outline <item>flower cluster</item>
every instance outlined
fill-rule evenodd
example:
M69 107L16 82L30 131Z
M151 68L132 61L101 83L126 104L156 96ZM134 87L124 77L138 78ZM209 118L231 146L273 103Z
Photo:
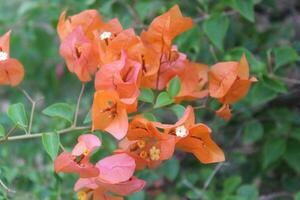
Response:
M101 141L93 134L81 135L71 153L63 152L57 158L54 164L56 172L77 173L80 177L74 188L80 200L91 199L122 199L122 197L141 190L145 185L144 181L134 177L134 171L146 168L154 168L172 157L176 149L191 153L202 163L212 163L224 161L224 153L211 137L211 129L205 124L196 122L193 106L187 106L181 118L174 124L165 124L148 120L137 109L141 87L159 91L165 90L176 75L181 83L180 91L173 97L173 102L180 103L212 97L224 105L215 113L227 121L231 116L230 105L245 97L251 85L257 79L249 77L249 68L248 63L244 54L239 62L223 62L217 63L210 68L207 65L190 61L185 54L179 51L173 41L177 36L191 28L193 24L191 18L183 17L177 4L170 10L154 19L148 28L137 35L132 28L124 29L117 18L104 22L96 10L87 10L75 15L66 17L66 10L61 14L57 28L58 34L61 42L60 53L65 60L69 71L73 73L84 83L94 80L95 90L92 111L92 124L91 131L99 130L107 132L120 142L117 148L111 156L102 159L95 164L91 163L89 159L92 153L101 145ZM0 54L0 58L5 57ZM132 118L128 118L130 113Z
M19 85L22 80L23 80L24 74L24 70L23 66L17 59L13 58L10 57L10 35L11 31L9 31L3 35L0 39L0 85L4 85L15 86Z

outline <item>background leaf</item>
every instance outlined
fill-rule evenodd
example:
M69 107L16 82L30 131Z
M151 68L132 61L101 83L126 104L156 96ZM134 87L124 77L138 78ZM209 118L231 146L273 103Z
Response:
M158 96L156 100L156 102L154 106L154 108L157 108L172 104L173 103L173 99L171 98L167 92L161 92Z
M224 47L224 39L226 35L229 25L229 19L225 16L217 15L213 15L203 23L203 28L204 32L210 40L219 50L223 51Z
M59 149L60 140L59 139L59 135L55 132L51 132L53 133L43 133L42 137L42 141L44 148L53 161L54 161L57 156Z
M13 104L9 106L7 113L9 117L13 122L15 124L23 128L27 127L28 122L26 114L24 105L21 103L16 103L18 104Z
M168 88L167 86L167 91L170 96L170 97L174 97L179 93L181 86L180 78L177 76L175 76L169 83Z
M67 121L72 122L74 115L74 108L68 104L64 103L56 103L52 105L51 105L42 111L42 113L48 116L52 117L56 117L67 120Z
M140 93L139 100L141 101L150 103L154 103L154 94L152 90L148 88L142 88L140 89Z

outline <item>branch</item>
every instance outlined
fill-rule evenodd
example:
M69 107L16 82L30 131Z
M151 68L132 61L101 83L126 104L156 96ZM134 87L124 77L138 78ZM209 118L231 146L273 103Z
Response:
M77 101L76 109L75 113L74 120L72 127L76 127L77 123L78 115L80 107L80 106L84 92L85 88L85 84L82 84L81 90Z
M214 177L224 164L224 162L220 162L222 163L218 163L213 171L205 182L203 188L203 190L206 190L210 184Z
M0 143L6 141L20 140L25 139L29 139L42 137L42 134L45 133L51 133L51 131L49 132L43 132L32 134L29 135L29 134L14 136L9 137L1 139L0 138ZM74 131L88 130L92 128L89 126L82 126L80 127L71 127L57 131L57 134L63 134L68 133Z
M32 125L34 113L36 104L36 100L35 102L32 97L23 89L19 88L21 91L26 97L30 102L31 104L31 111L29 123L28 127L27 134L31 134Z
M266 195L260 196L258 200L270 200L277 199L281 197L290 197L292 200L293 196L293 195L287 192L283 191L281 192L273 193Z
M0 180L0 186L4 188L7 192L12 193L14 193L17 192L9 188L5 185L1 179Z

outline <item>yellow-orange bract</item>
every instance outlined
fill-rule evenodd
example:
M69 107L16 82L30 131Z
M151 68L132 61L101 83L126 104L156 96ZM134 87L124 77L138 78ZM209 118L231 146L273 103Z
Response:
M229 105L234 103L240 100L246 96L250 87L253 81L254 82L258 80L254 77L249 78L249 66L245 55L242 56L239 62L221 62L214 65L211 69L209 73L210 80L209 81L209 90L210 96L219 100L222 104L228 105L221 109L216 113L222 116L227 116L224 118L229 119L230 114ZM223 115L225 111L227 114Z
M10 57L10 31L9 31L3 35L0 39L0 85L5 85L16 86L20 84L23 79L24 75L24 70L23 66L17 59L11 58Z

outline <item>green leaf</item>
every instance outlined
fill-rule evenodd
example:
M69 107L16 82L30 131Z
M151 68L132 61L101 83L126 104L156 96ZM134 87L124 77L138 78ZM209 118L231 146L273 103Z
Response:
M144 200L145 198L145 193L142 189L142 191L137 192L127 197L128 200Z
M170 109L174 112L177 117L177 119L180 119L183 115L184 112L186 108L183 106L179 104L177 104L170 107Z
M244 198L246 200L257 200L259 195L258 189L254 186L250 185L243 185L238 189L237 194Z
M293 140L289 140L288 143L286 151L284 155L284 158L285 160L291 168L292 168L298 173L300 173L300 152L299 150L300 142Z
M262 125L259 121L255 120L252 120L245 125L243 137L243 143L246 144L251 144L257 141L262 138L264 130Z
M24 105L22 103L18 103L9 106L8 111L7 113L9 117L13 122L15 124L23 128L27 127L28 122L26 114Z
M295 194L294 199L296 200L300 200L300 191L299 191Z
M280 138L270 138L265 144L263 148L263 168L266 168L271 164L275 162L280 159L280 157L284 154L286 147L286 142L284 139Z
M142 88L141 87L140 92L139 100L145 102L152 103L153 105L154 101L154 94L152 90L148 88Z
M165 161L162 166L158 169L160 174L163 176L165 176L168 180L173 181L174 181L178 174L180 169L180 165L178 160L174 158L171 159L166 161Z
M5 129L0 123L0 137L6 136L5 135Z
M287 47L282 47L276 48L274 49L275 63L275 70L282 66L293 62L298 60L299 58L298 54L297 53L293 48L286 46Z
M271 77L269 77L265 75L263 77L263 81L262 83L267 87L276 92L283 93L287 93L288 91L286 84L282 81Z
M219 50L223 51L224 41L225 36L229 26L229 21L228 17L219 15L213 15L203 23L203 26L204 32L210 40Z
M180 79L178 76L175 76L169 83L168 88L167 86L167 91L171 97L175 97L179 92L181 88L181 84Z
M58 103L51 105L42 111L42 113L48 116L52 117L56 117L64 119L70 122L72 122L74 114L74 109L71 105L64 103Z
M42 136L42 141L44 148L51 158L53 161L56 158L59 150L59 143L60 145L59 135L55 132L51 132L53 133L43 133Z
M144 113L143 116L150 121L158 121L155 116L154 114L147 112L149 113Z
M156 100L156 102L154 106L154 108L157 108L172 104L174 102L172 98L171 98L167 92L161 92L158 96Z
M237 188L240 184L241 184L242 180L240 176L233 176L231 177L226 179L223 184L223 194L226 195L232 194Z
M251 22L253 22L255 21L254 14L254 5L253 0L233 0L232 3L232 7L236 10L244 17Z
M86 116L83 122L83 124L87 124L91 123L92 119L91 121L91 111L90 109Z

